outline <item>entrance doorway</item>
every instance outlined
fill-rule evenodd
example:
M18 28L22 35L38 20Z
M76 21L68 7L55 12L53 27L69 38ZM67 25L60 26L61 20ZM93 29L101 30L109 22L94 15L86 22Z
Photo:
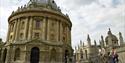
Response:
M39 55L40 51L39 53L39 48L35 47L34 46L31 50L30 61L30 63L39 63Z

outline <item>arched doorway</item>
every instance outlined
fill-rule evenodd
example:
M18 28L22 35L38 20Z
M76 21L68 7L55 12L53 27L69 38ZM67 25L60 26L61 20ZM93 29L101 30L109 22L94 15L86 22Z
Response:
M39 48L35 47L34 46L31 50L30 61L30 63L39 63Z
M3 63L5 63L6 60L7 50L5 47L3 54Z

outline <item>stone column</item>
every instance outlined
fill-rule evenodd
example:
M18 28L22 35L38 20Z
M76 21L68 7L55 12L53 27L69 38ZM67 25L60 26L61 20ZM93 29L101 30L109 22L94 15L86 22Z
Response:
M71 30L69 28L69 40L71 46Z
M46 33L45 29L46 23L45 24L46 20L44 16L42 23L42 39L45 40L45 31Z
M27 34L28 30L28 24L29 20L28 22L28 16L25 21L24 27L25 25L24 30L24 37L25 41L27 38L28 32Z
M50 40L50 27L51 23L50 22L51 20L49 18L46 24L48 26L46 27L47 31L45 32L47 32L46 37L47 35L47 39L45 40Z
M63 28L61 20L60 22L60 40L62 43L63 33Z
M60 21L58 21L58 27L57 25L58 29L58 35L57 38L58 36L58 41L60 41L60 29L61 25L60 27Z
M10 55L11 47L7 47L7 51L5 63L10 63Z
M33 25L33 17L30 17L29 20L29 25L28 36L28 40L32 39L32 35Z
M44 36L44 40L47 40L48 38L47 34L48 36L48 17L44 17L46 18L43 20L43 26Z
M7 37L6 41L9 42L10 32L11 28L10 30L11 27L10 26L12 25L8 24L8 30Z
M21 20L19 19L17 19L17 26L15 36L15 40L16 40L20 39L18 37L19 35L20 23Z
M17 26L17 21L15 20L14 24L13 33L13 37L12 41L14 41L15 37L16 30Z

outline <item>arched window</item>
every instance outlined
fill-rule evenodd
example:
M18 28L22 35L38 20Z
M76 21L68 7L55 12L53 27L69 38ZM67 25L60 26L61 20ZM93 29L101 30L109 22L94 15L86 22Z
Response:
M53 48L51 51L51 56L50 60L52 61L56 61L56 50Z
M3 53L3 63L5 63L6 59L7 51L6 47Z
M20 60L20 49L18 47L15 51L14 61L19 60Z

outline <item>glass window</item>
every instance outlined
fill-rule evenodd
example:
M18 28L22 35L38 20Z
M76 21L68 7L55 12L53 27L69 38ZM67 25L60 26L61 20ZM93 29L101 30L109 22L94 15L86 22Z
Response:
M40 20L36 20L36 24L35 25L36 29L39 29L41 24L40 25Z

